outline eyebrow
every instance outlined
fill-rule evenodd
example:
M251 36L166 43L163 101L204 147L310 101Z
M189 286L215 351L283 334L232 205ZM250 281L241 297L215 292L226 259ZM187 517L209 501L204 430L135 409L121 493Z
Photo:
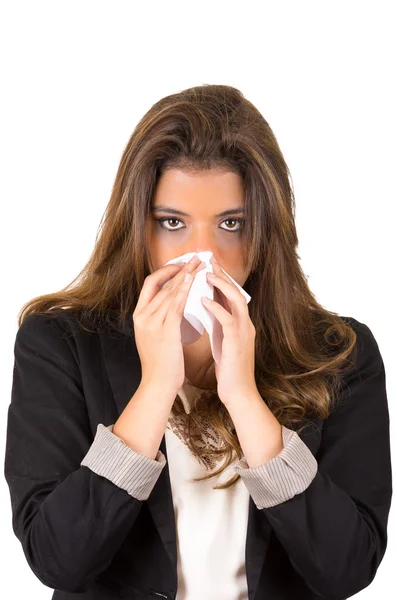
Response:
M167 212L172 214L190 217L190 215L174 208L163 205L158 205L151 208L151 213L162 212ZM246 211L244 206L240 206L233 209L229 209L221 212L215 215L217 217L225 216L238 213L245 213Z

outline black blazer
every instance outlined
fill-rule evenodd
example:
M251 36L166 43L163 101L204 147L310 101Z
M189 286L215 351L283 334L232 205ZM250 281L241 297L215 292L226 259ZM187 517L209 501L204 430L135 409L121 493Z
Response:
M5 460L5 476L10 490L13 530L20 541L29 566L43 584L54 589L53 599L113 600L120 597L132 600L175 599L177 590L177 560L176 533L168 464L164 468L149 498L141 502L107 479L80 465L92 443L99 423L114 424L141 382L141 367L132 332L104 328L95 334L78 329L75 316L62 312L62 316L28 315L17 332L11 402L9 406ZM387 525L392 493L389 420L384 364L376 341L369 327L352 318L343 317L357 331L358 353L355 367L345 377L340 397L342 401L328 420L315 419L300 435L318 461L318 473L305 491L276 506L259 510L251 498L246 543L246 572L250 600L342 600L358 592L370 584L384 555L387 544ZM167 458L165 435L159 447Z

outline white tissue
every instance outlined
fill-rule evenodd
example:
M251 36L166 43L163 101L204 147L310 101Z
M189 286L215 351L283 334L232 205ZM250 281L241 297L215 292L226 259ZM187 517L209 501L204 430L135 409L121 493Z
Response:
M206 264L206 267L197 272L191 286L186 303L181 324L181 340L183 345L191 344L197 340L203 333L205 328L209 336L212 354L216 363L220 361L223 335L222 327L219 322L209 310L204 307L200 297L206 296L214 300L214 287L207 281L206 272L214 272L210 260L213 253L209 250L196 253L201 260ZM195 253L191 252L175 258L167 262L164 266L188 261ZM221 267L224 274L228 276L245 298L248 304L252 297Z

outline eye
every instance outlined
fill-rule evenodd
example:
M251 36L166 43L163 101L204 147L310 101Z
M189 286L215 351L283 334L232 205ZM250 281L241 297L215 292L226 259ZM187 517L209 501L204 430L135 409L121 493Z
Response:
M229 221L234 222L239 224L241 226L236 230L225 229L228 231L231 231L232 233L236 232L236 233L240 231L241 230L243 225L244 219L240 218L230 218L230 217L221 222L223 223Z
M180 220L173 217L165 217L167 218L156 219L154 220L158 223L161 228L166 230L167 231L172 231L176 230L174 226L170 229L169 229L166 227L164 227L163 223L167 221L180 221Z
M155 220L163 230L170 231L170 232L179 230L184 228L174 228L176 227L168 228L162 224L168 221L184 222L179 219L172 217L163 217L165 218L155 219ZM232 229L223 229L232 233L238 233L242 228L245 219L239 218L228 218L223 220L222 223L229 222L234 222L239 223L240 227L236 230L237 229L230 230Z

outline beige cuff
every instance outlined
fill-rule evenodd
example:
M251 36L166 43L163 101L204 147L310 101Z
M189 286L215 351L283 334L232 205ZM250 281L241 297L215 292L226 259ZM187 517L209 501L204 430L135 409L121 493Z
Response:
M240 475L258 509L269 508L292 498L296 495L303 492L310 484L316 475L318 468L317 460L303 441L295 431L282 426L283 448L278 455L265 463L256 467L249 468L246 458L244 457L233 465L234 471Z
M131 448L120 438L113 433L113 424L108 426L99 423L93 443L80 465L88 467L94 472L110 480L117 486L123 489L136 499L144 501L148 499L167 461L163 453L159 450L154 460L136 452Z

